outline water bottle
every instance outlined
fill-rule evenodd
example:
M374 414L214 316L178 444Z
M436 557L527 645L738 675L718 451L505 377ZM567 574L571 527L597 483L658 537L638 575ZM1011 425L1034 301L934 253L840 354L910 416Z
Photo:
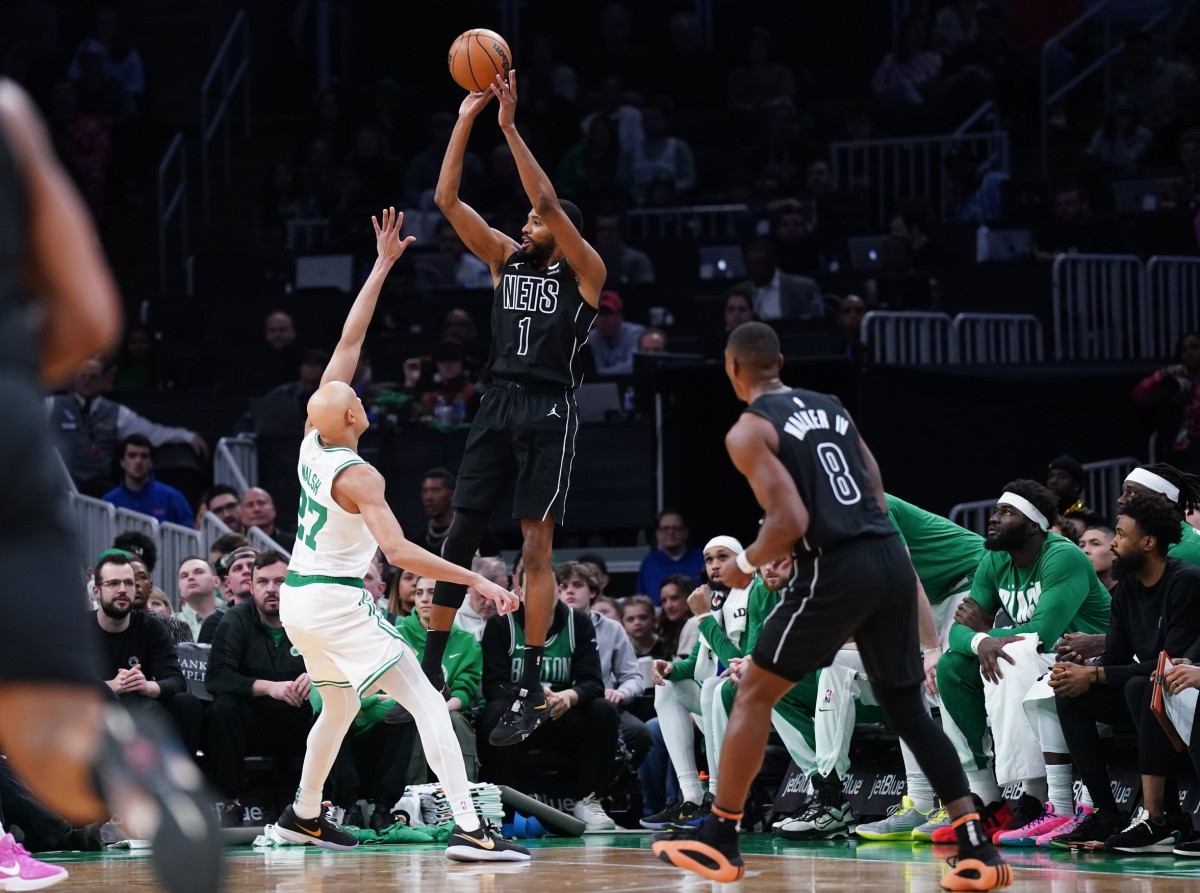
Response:
M623 411L627 414L632 414L635 409L635 394L633 386L631 385L626 387L623 396Z
M460 391L455 397L452 409L453 422L456 424L461 424L465 422L466 418L466 406L465 399Z
M434 411L435 420L442 424L452 424L454 409L446 400L444 395L438 395Z

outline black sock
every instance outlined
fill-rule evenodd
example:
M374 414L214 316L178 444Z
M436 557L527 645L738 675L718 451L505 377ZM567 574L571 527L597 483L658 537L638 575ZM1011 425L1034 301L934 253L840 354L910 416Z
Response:
M743 815L741 811L736 812L721 807L714 803L710 815L703 827L710 835L710 840L725 841L736 841L738 823Z
M983 831L981 823L977 814L971 812L970 817L964 816L957 819L952 823L956 833L960 858L974 858L987 863L999 859L999 852Z
M422 668L428 678L436 685L440 683L444 685L442 661L451 631L446 631L430 629L427 633L425 649L422 659Z
M525 645L523 673L520 686L531 694L540 694L542 690L540 676L540 670L545 646L535 646Z

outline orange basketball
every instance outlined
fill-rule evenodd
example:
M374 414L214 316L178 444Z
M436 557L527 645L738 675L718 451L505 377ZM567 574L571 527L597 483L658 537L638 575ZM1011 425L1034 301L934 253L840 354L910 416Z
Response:
M487 89L489 85L494 83L497 75L507 75L512 66L511 51L506 41L496 32L485 29L471 29L462 34L452 43L448 55L448 64L451 75L457 84L469 92L479 92Z

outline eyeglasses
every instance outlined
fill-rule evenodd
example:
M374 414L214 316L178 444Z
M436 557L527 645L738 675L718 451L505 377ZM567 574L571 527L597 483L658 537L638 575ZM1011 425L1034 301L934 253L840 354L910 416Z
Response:
M127 579L111 580L102 581L99 585L104 588L109 589L130 588L134 588L136 582L131 578L125 578Z

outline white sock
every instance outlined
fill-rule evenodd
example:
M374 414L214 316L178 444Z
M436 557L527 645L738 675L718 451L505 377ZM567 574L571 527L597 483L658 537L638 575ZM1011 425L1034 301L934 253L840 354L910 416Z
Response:
M967 770L966 774L970 791L978 796L985 805L998 801L1002 796L990 769L982 769L980 770Z
M711 797L713 802L716 803L717 791L717 778L714 776L710 778L706 794ZM704 793L702 793L702 798L703 800Z
M700 804L703 799L704 793L698 777L698 771L691 771L689 772L678 772L677 776L682 798L686 801L696 804Z
M1070 763L1059 765L1046 764L1046 776L1048 791L1048 799L1055 813L1061 816L1069 816L1074 812L1073 767Z
M412 714L428 764L441 783L459 826L466 832L475 831L481 826L476 812L467 793L470 789L463 758L444 698L432 687L411 650L406 649L401 659L379 679L379 686Z
M298 818L313 819L320 816L323 786L331 770L342 743L359 709L359 700L354 690L333 686L322 686L321 691L323 707L308 735L299 788L293 808Z
M929 813L935 806L935 793L927 777L922 773L907 774L907 793L915 808L922 813Z
M1045 804L1049 800L1047 778L1039 778L1037 779L1030 779L1023 782L1023 794L1033 797L1041 804Z
M1090 808L1094 808L1094 804L1088 788L1085 784L1081 786L1078 802L1079 804Z

